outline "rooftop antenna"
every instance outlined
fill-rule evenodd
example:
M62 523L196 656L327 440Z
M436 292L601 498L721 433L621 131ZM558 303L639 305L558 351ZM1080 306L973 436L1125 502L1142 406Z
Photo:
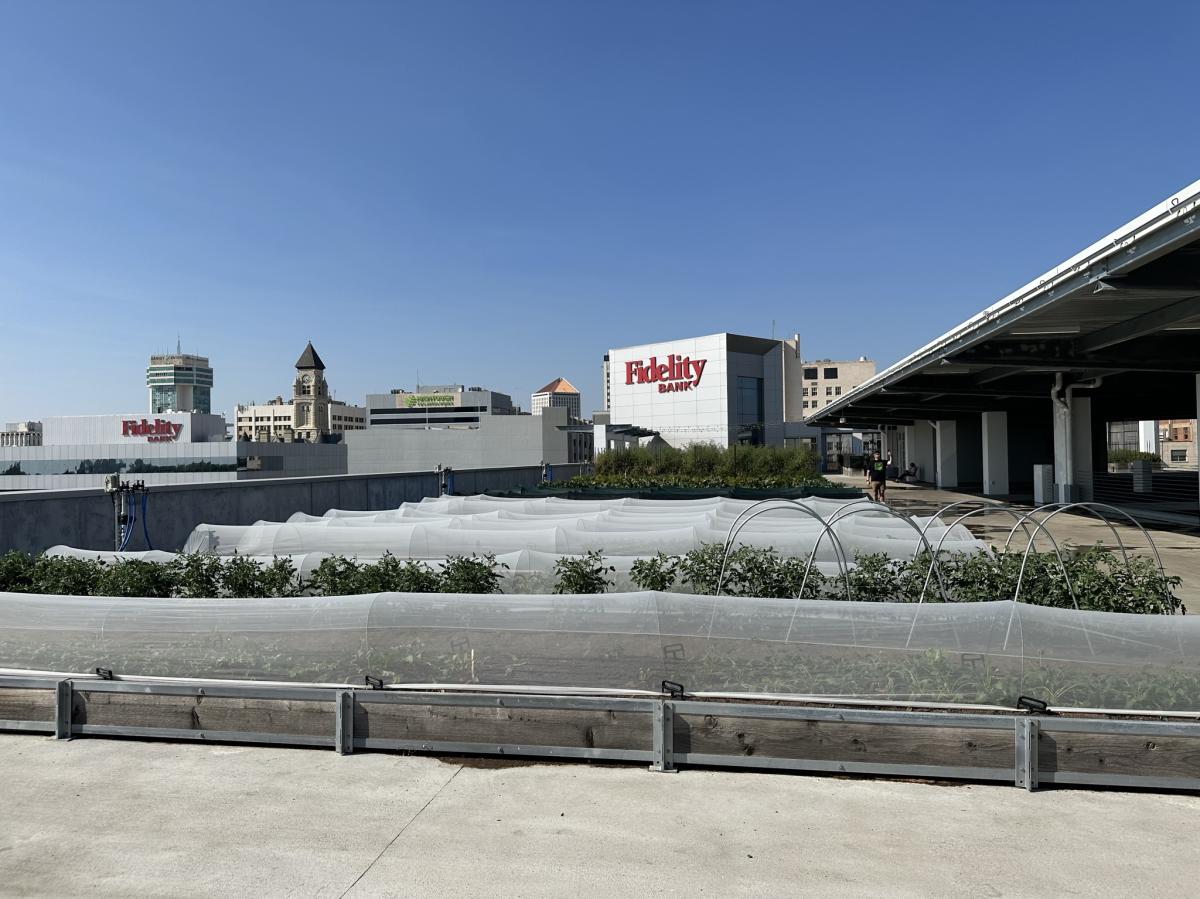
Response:
M180 335L177 331L177 355L181 355L181 344Z
M771 339L774 340L775 336L776 321L773 319L771 325Z

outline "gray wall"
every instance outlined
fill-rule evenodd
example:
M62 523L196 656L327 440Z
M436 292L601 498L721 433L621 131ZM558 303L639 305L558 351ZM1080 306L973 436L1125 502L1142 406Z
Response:
M419 429L378 425L344 434L348 471L353 474L394 472L401 469L431 470L439 464L457 469L475 469L528 466L539 466L543 461L556 465L568 462L568 435L556 426L568 424L567 411L562 408L554 408L539 416L525 415L483 415L478 427Z
M163 486L150 490L148 524L155 549L178 551L193 528L199 523L250 524L258 520L284 521L296 511L319 515L331 508L382 510L438 493L437 476L430 472L313 477ZM90 549L114 549L114 518L111 499L98 488L0 493L0 553L13 549L36 553L58 544ZM542 474L539 466L454 471L454 492L462 494L537 485ZM555 480L565 480L578 473L579 466L555 465ZM127 548L132 551L146 549L140 522Z

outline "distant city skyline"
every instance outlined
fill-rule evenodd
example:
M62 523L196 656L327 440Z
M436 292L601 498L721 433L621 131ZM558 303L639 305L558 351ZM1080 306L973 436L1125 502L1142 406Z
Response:
M584 416L601 405L600 362L607 349L717 332L784 337L799 332L805 357L873 358L881 369L1195 179L1195 118L1185 114L1199 12L1191 3L1152 4L1131 17L1116 3L1009 5L1002 12L965 4L562 4L547 2L329 5L265 2L235 6L58 3L8 5L0 41L0 301L5 323L0 368L0 421L143 410L147 356L175 348L209 357L215 373L212 408L231 417L236 403L287 395L293 358L310 338L324 356L338 398L354 404L389 388L450 381L502 391L527 410L533 390L561 376L580 388ZM1097 70L1095 47L1121 48Z

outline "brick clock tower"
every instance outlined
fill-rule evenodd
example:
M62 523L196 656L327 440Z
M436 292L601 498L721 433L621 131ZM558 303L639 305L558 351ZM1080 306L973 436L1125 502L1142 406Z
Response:
M330 399L324 373L325 367L310 340L295 365L296 373L293 388L293 429L297 437L310 442L318 442L322 435L330 431Z

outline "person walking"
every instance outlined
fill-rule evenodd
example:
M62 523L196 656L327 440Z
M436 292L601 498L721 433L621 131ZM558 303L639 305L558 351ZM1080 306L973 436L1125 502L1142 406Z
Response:
M892 462L890 454L886 460L882 459L879 451L875 451L869 464L869 470L868 477L873 489L873 499L877 502L886 503L886 486L887 468Z

